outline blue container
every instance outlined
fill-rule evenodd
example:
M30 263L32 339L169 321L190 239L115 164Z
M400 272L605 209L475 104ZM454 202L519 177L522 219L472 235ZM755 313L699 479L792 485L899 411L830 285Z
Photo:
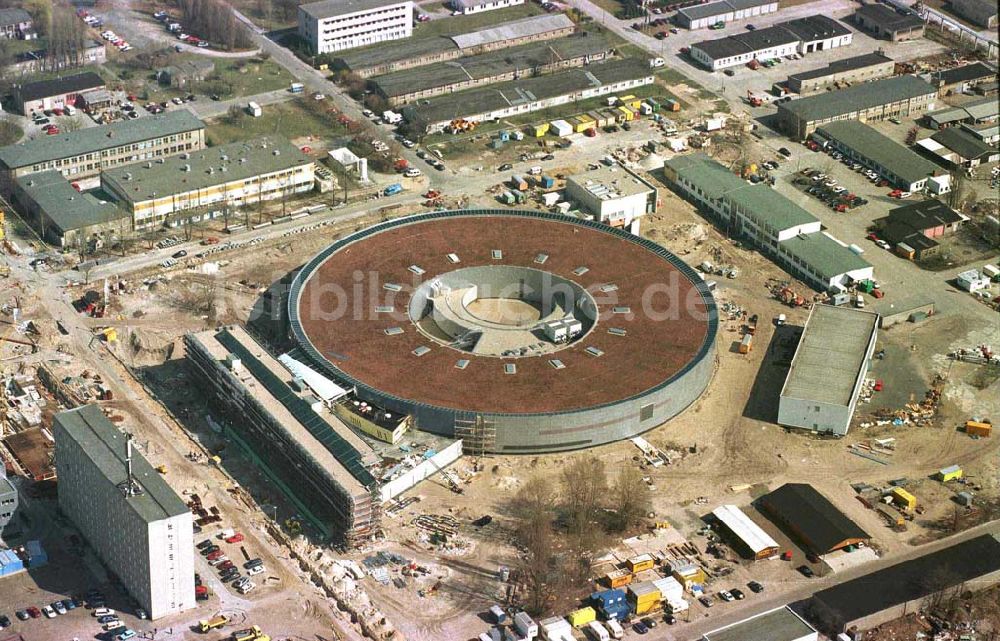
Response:
M627 601L625 592L620 589L609 589L603 591L595 592L590 595L590 601L603 619L623 619L629 612L629 606Z

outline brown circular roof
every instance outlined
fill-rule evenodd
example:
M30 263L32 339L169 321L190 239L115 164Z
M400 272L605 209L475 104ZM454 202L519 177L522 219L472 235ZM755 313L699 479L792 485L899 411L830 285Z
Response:
M301 343L321 365L352 382L410 402L472 412L514 414L565 412L622 401L667 383L704 356L714 340L716 321L714 302L691 268L656 244L602 225L546 214L497 210L426 215L386 223L334 243L307 265L298 276L290 300L291 324ZM588 335L560 351L542 355L514 358L482 357L437 343L418 330L408 318L407 305L415 285L460 267L498 264L521 265L551 272L586 287L599 303L600 319ZM659 314L669 307L678 311L661 319L643 311L648 307ZM504 365L513 363L517 372L507 373ZM456 366L461 360L469 361L463 370ZM448 254L456 254L460 262L454 264ZM552 359L560 360L563 368L555 368Z

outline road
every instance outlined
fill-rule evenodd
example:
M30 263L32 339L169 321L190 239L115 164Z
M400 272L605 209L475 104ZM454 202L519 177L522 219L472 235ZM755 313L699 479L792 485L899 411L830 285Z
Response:
M1000 522L990 522L932 543L908 550L904 553L882 558L876 561L823 577L815 578L790 590L775 589L775 585L768 585L762 595L755 595L745 590L748 596L745 601L727 604L717 599L708 616L689 623L681 622L674 626L660 625L643 638L652 641L696 641L708 632L783 605L806 599L816 592L899 563L917 558L984 534L1000 535ZM694 608L700 615L707 611L699 605Z

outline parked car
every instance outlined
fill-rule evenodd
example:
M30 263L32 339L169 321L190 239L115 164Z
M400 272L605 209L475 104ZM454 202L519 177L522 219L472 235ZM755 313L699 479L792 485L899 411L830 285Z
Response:
M0 615L0 630L10 627L12 623L8 616L4 615Z
M226 542L232 544L238 543L243 541L245 539L241 533L237 533L225 539Z
M46 618L55 618L57 615L56 611L49 605L44 605L42 611Z
M218 545L213 544L201 550L202 555L207 557L210 554L214 553L220 549Z
M212 539L205 539L197 544L196 546L199 550L203 550L213 545Z
M733 596L728 590L723 590L718 593L720 598L726 602L731 602L735 600Z
M632 625L633 630L637 633L641 635L647 634L649 630L647 626L640 621L636 622Z
M25 621L32 617L27 610L19 610L15 612L15 616L18 620Z
M791 156L791 154L790 150L785 147L781 147L778 151L783 156L787 157Z
M706 608L711 608L714 604L713 600L708 595L698 598L699 602Z
M61 601L56 601L51 604L52 609L58 614L62 615L67 613L67 610Z
M747 585L750 590L755 593L759 593L764 591L764 585L754 580L747 583Z
M796 569L804 576L808 578L813 578L814 574L813 570L807 565L802 565Z
M745 594L738 588L734 588L729 591L732 596L737 600L742 600L745 598Z

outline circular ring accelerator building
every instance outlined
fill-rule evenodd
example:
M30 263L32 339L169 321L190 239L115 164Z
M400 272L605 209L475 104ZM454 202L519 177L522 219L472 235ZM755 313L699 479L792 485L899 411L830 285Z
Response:
M292 335L319 370L356 390L357 396L389 411L412 415L419 429L445 435L474 436L478 447L497 453L535 453L584 448L637 435L675 416L699 397L710 380L718 321L714 300L699 276L685 263L655 243L605 225L540 212L501 210L458 210L392 220L339 239L314 257L296 276L290 293L288 310Z

